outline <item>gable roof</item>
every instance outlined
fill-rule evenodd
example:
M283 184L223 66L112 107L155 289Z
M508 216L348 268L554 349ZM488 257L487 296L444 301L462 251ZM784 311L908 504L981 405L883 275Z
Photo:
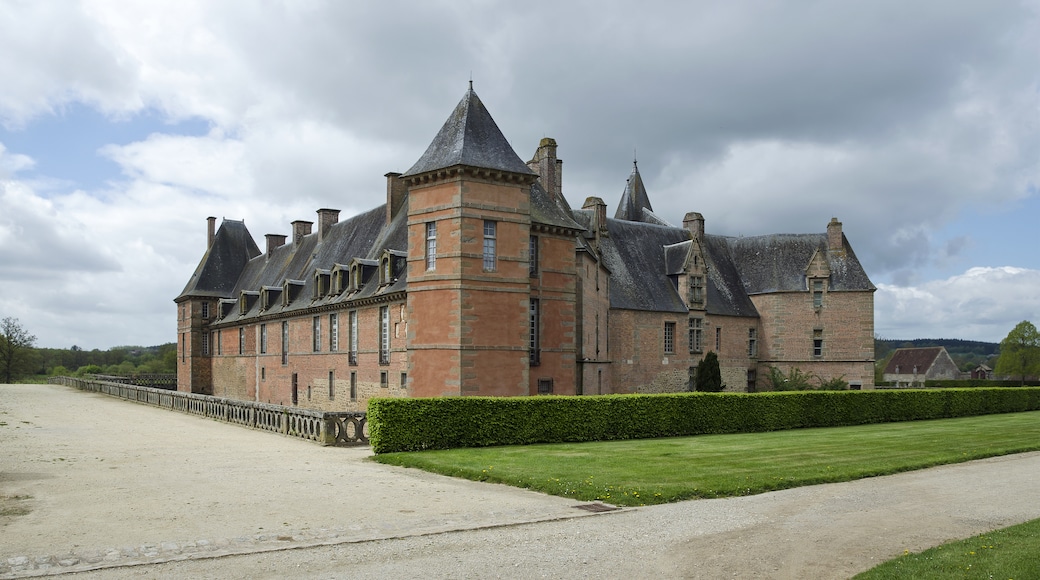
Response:
M816 234L780 234L735 238L729 237L723 238L731 253L734 265L740 274L746 293L750 295L774 292L805 291L807 287L805 270L817 251L826 257L831 272L828 291L872 291L876 289L858 260L846 238L842 236L843 252L827 251L828 240L826 233Z
M941 354L945 354L945 347L908 348L901 348L896 350L886 367L883 374L912 374L915 366L919 374L925 374Z
M535 174L516 154L471 86L421 157L402 177L406 177L459 165L498 170L530 175Z
M255 257L261 254L243 221L239 221L224 219L215 234L213 240L187 284L175 301L189 296L206 297L229 297L234 289L235 283L248 262Z
M644 218L643 209L649 211L651 216L655 217L644 185L636 162L633 162L633 170L628 180L614 217L616 219L638 222L651 221Z

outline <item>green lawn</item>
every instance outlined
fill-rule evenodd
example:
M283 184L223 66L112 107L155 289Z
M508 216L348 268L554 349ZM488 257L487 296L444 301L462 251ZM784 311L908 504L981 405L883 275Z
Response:
M1040 450L1040 411L940 420L743 434L711 435L677 438L501 447L381 454L374 457L378 462L419 468L447 475L524 487L550 494L627 506L655 504L687 499L747 495L807 485L843 481L1025 451Z
M873 569L856 576L855 580L939 579L964 578L1028 579L1040 577L1040 561L1038 561L1037 546L1040 542L1040 519L987 533L964 540L943 545L918 553L907 554L878 566Z

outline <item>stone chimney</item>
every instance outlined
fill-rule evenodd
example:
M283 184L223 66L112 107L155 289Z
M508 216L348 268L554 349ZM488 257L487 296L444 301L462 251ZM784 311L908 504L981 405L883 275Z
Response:
M393 172L389 172L385 174L387 180L386 223L388 226L393 219L398 214L404 203L407 197L408 188L405 180L400 179L401 173Z
M828 249L833 252L840 252L844 251L842 224L836 217L833 217L828 224L827 227Z
M324 239L332 225L337 224L340 211L341 210L324 208L317 210L318 218L318 226L319 242L324 240Z
M704 219L701 213L695 212L689 212L684 216L683 223L684 228L691 232L693 239L702 240L704 236Z
M609 235L607 231L607 225L606 204L600 197L588 197L583 204L583 209L593 211L593 216L592 227L597 243L600 237Z
M292 221L291 223L293 235L293 243L294 247L298 247L305 236L310 234L312 230L313 222L301 220Z
M266 234L266 252L265 259L269 259L275 249L285 244L287 237L286 235L278 234Z
M211 248L213 244L215 237L215 227L216 217L211 216L207 218L208 225L207 228L207 249Z
M534 156L527 164L530 169L538 174L543 188L558 202L563 199L562 188L562 160L557 158L557 144L554 139L546 137L541 140Z

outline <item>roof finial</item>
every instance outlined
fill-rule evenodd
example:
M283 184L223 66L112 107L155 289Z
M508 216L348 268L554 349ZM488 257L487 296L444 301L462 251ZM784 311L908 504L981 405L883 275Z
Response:
M470 71L469 88L469 89L472 93L473 89L473 84L472 71Z
M637 160L637 149L633 147L633 161L634 169L638 169Z

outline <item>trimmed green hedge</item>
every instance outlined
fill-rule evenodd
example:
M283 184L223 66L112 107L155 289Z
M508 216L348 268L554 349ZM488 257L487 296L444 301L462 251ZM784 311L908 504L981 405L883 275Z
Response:
M502 398L494 397L386 398L369 400L367 416L371 446L376 453L485 446L666 437L718 433L757 432L788 429L930 419L1040 410L1040 388L988 388L921 390L826 391L743 394L737 393L689 393L656 395L555 396Z

